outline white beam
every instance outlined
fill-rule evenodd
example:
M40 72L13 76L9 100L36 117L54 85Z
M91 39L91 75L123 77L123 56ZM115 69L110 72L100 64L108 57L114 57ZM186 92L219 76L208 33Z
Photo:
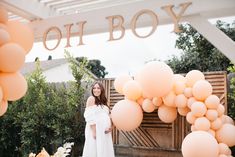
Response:
M144 9L148 9L153 11L157 14L159 21L159 25L164 24L171 24L172 20L165 11L161 9L162 6L171 5L175 5L175 12L179 11L179 8L177 11L177 6L182 3L191 2L188 0L145 0L139 1L133 3L106 8L103 8L77 14L63 16L45 19L46 20L36 21L32 23L35 34L35 41L42 40L43 33L49 28L53 26L60 28L64 38L65 30L64 25L72 23L75 24L80 21L87 21L84 27L84 35L91 34L106 32L109 30L108 19L107 21L106 17L114 15L119 15L123 16L124 20L124 26L127 30L131 27L130 24L131 20L136 13ZM191 0L192 4L187 9L183 16L188 16L192 15L199 14L206 18L215 18L229 16L235 16L235 1L233 0ZM148 26L152 24L151 18L140 18L138 21L138 26L136 27L141 27ZM72 28L72 32L77 32L77 29L73 30ZM173 29L168 32L173 30Z
M40 3L36 0L1 0L0 3L0 5L4 6L7 10L20 16L32 21L32 20L39 19L46 19L50 17L58 16L58 14L53 10L48 7L47 7Z
M187 17L186 19L190 24L193 27L202 35L212 44L218 49L229 59L234 63L235 63L235 42L224 33L215 26L213 25L204 18L199 15L193 15L195 16Z

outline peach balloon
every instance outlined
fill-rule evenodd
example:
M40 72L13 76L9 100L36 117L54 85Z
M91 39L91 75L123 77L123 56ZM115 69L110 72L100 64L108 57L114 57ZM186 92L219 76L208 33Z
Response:
M204 103L197 101L198 102L194 102L191 107L191 110L192 114L196 117L201 117L205 115L207 111L207 109Z
M161 121L165 122L166 123L172 123L177 117L177 112L176 108L167 106L165 105L161 105L158 109L158 115Z
M207 107L207 108L212 109L217 109L219 104L220 104L220 98L219 100L218 96L214 95L210 95L210 96L206 98L205 103Z
M0 23L6 23L8 20L8 13L6 9L0 6Z
M206 118L211 121L213 121L217 119L218 117L218 112L216 110L210 109L208 110L207 110L206 114Z
M183 95L185 94L179 94L181 95L177 95L175 98L174 102L177 108L178 107L183 108L187 106L187 101L188 99Z
M190 97L187 102L187 106L191 109L191 105L195 102L197 101L194 97Z
M194 97L199 100L203 100L203 101L209 96L212 94L212 87L210 83L208 81L204 80L200 80L198 81L193 85L192 92Z
M0 73L0 85L2 88L4 94L3 95L3 99L5 100L14 101L19 99L24 96L27 90L27 83L24 77L18 72L14 73Z
M186 78L182 75L178 74L174 74L173 79L174 82L178 82L179 81L185 83L186 83Z
M0 101L2 101L3 97L3 93L1 85L0 87Z
M182 144L182 151L183 157L216 157L219 155L219 151L218 144L215 138L208 133L209 132L201 131L194 131L186 136L183 141Z
M233 154L232 153L229 147L227 147L229 146L223 143L219 143L219 154L229 155Z
M11 37L11 41L16 43L20 45L25 51L27 54L30 51L33 45L34 39L34 35L32 30L29 26L29 25L21 23L18 21L8 21L7 24L7 30Z
M135 129L141 124L143 117L143 112L140 106L136 102L126 99L127 100L122 100L116 103L111 111L111 117L114 124L119 130L127 131L131 131Z
M234 120L230 117L227 115L223 115L219 118L221 118L223 124L227 124L225 123L230 124L234 125Z
M192 111L187 107L182 107L184 108L177 108L178 112L181 116L185 116L189 113L188 112Z
M166 106L172 107L176 107L175 103L175 99L176 95L172 90L171 92L167 94L167 95L163 97L163 101Z
M128 82L129 81L134 80L131 78L132 77L126 74L123 75L121 75L117 77L114 81L114 87L117 92L121 94L123 94L123 90L124 84Z
M142 104L144 100L145 99L141 96L142 97L139 97L136 101L139 105L143 105Z
M10 36L8 32L3 29L0 29L0 46L1 46L6 43L10 41Z
M178 82L174 82L173 89L174 92L178 95L178 94L182 94L184 91L184 90L186 87L185 83L180 81L176 81Z
M2 29L6 30L7 28L5 24L0 23L0 29Z
M0 71L5 72L15 72L19 70L23 65L25 60L25 50L17 44L13 43L7 43L0 47Z
M188 87L186 89L185 87L183 94L188 98L192 97L193 96L192 93L192 88Z
M147 63L140 72L138 79L142 87L143 91L143 93L145 93L150 97L162 97L168 94L171 90L173 86L173 72L171 68L166 64L163 62L153 61Z
M216 131L216 139L219 141L217 142L224 143L230 147L235 146L235 126L230 124L223 124L221 128L220 129Z
M150 99L145 99L142 104L142 107L144 111L150 113L154 111L155 109L155 107Z
M192 133L193 131L197 131L194 125L192 123L191 128Z
M199 130L204 131L208 131L210 129L210 125L211 125L209 120L207 118L203 117L200 117L196 119L194 123L196 129Z
M196 119L196 117L191 113L193 112L188 112L186 116L186 119L188 123L193 124L194 124L194 123Z
M129 99L132 100L137 100L142 94L142 90L140 85L137 81L133 80L129 80L131 81L126 82L124 85L122 90L124 95Z
M188 72L185 77L186 79L186 83L187 87L193 87L193 86L197 81L201 80L205 80L205 77L203 73L198 70L192 70Z
M225 112L225 107L221 104L219 104L217 109L218 115L219 117L223 115Z
M211 129L210 129L206 132L210 133L214 138L215 136L215 131Z
M0 116L4 115L7 110L8 106L8 102L4 100L0 101Z
M221 119L219 118L218 117L215 121L211 122L211 129L216 130L220 129L222 125L223 124Z
M162 105L163 102L161 97L154 97L152 100L153 104L158 107Z

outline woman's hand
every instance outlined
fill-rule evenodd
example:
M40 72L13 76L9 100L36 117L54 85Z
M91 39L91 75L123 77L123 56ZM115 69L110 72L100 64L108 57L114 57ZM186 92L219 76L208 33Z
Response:
M108 128L105 130L105 134L107 134L111 132L112 131L112 127L109 128Z

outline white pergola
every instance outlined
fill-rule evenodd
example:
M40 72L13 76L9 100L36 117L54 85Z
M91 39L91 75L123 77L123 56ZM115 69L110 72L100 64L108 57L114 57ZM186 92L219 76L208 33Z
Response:
M176 15L179 15L182 10L180 4L192 2L185 11L180 19L180 22L187 22L223 53L235 64L235 42L233 41L208 21L207 19L231 16L235 16L235 0L1 0L0 5L4 6L10 13L9 15L10 19L18 19L30 22L35 34L35 41L41 41L44 33L49 28L55 26L62 30L62 36L65 37L66 31L63 25L70 24L75 24L81 21L87 21L84 31L84 35L100 33L109 31L109 26L107 17L117 15L122 16L124 21L123 26L126 29L131 29L131 21L136 13L144 9L153 11L158 16L158 25L170 24L174 23L172 18L162 7L172 5ZM152 26L152 18L139 18L137 27L141 27ZM78 32L78 27L76 30L72 29L73 32ZM168 32L170 33L174 28Z

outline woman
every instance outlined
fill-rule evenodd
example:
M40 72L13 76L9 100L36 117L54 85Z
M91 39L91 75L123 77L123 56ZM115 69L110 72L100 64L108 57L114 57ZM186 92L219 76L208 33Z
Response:
M107 100L105 95L105 91L103 85L99 82L95 82L92 86L91 93L93 94L87 99L86 108L84 113L85 121L86 119L85 138L85 143L83 151L83 157L114 157L114 152L112 139L111 132L111 126L112 128L111 120L109 114L109 108L107 104Z

